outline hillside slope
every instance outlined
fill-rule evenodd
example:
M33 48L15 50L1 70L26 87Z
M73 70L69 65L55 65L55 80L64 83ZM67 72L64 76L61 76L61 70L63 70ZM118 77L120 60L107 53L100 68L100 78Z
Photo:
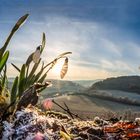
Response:
M86 117L90 117L90 118L94 117L98 115L99 116L103 116L101 115L108 117L106 116L110 114L110 112L119 113L118 116L119 114L123 114L127 111L130 110L134 112L138 112L140 108L140 106L131 105L120 102L110 100L98 97L97 95L97 97L93 95L89 96L86 95L88 94L73 94L71 95L67 95L54 98L56 99L54 100L63 106L64 106L64 102L67 103L67 104L72 112L74 112L80 115L81 116ZM58 106L54 105L53 108L54 109L61 111L63 111Z
M101 81L101 79L96 79L98 80L76 80L72 82L82 85L81 86L88 88L89 87L90 87L95 83Z
M58 80L51 79L46 81L51 81L52 84L53 85L42 92L49 93L54 93L61 92L62 93L68 91L73 92L77 92L85 89L85 88L77 83L75 83L72 81Z
M104 90L108 89L115 90L120 90L130 92L135 92L140 94L140 76L120 76L122 77L112 78L108 78L102 81L97 82L90 87L89 90L93 90L97 89Z

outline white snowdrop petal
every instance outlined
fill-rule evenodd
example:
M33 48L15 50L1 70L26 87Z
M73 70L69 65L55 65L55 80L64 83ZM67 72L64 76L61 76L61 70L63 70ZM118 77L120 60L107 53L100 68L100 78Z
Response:
M41 56L40 50L36 50L34 53L32 58L34 63L38 63L38 62L40 58L40 54Z

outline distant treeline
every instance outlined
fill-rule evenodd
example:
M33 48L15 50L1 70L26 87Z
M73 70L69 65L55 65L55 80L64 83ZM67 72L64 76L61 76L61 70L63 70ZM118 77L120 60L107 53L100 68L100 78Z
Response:
M112 78L108 78L102 81L97 82L90 87L89 90L101 89L104 90L108 89L113 90L120 90L130 92L135 92L140 94L140 76L121 76L123 77Z

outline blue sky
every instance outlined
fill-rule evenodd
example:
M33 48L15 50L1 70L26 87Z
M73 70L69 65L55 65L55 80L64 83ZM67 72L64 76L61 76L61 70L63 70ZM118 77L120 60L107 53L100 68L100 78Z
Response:
M72 80L75 79L100 79L113 76L130 75L139 75L140 71L138 68L140 64L140 43L139 39L140 35L140 7L139 9L140 1L138 0L133 1L131 0L11 0L1 0L0 7L0 45L3 44L7 36L17 19L26 13L31 14L28 20L25 24L16 34L10 44L8 48L11 52L8 66L8 75L13 76L17 75L13 67L9 64L12 62L20 67L30 53L34 51L36 47L40 44L41 40L42 32L45 32L47 37L47 44L46 49L42 57L43 60L47 63L56 56L65 51L72 51L73 53L70 57L70 61L69 70L66 79ZM58 74L55 70L50 73L49 78L58 78Z

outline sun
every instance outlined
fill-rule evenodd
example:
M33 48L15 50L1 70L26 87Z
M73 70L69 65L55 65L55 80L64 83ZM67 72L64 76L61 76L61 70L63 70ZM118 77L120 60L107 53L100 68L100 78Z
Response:
M64 62L65 61L61 60L57 62L55 66L54 66L52 70L52 74L55 76L59 76Z

